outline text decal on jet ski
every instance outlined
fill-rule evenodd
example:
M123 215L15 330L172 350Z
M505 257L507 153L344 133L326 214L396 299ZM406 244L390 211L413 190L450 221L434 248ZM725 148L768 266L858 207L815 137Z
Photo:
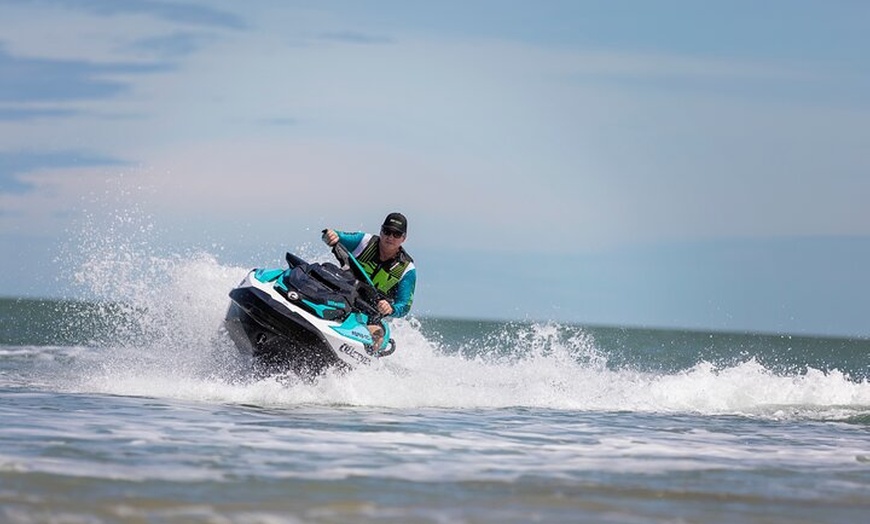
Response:
M351 346L347 344L342 344L339 349L360 364L367 364L370 362L370 358L362 354L357 351Z

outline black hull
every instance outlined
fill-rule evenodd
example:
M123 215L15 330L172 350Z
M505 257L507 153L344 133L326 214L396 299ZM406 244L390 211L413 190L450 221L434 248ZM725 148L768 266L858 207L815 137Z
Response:
M335 354L321 333L300 315L277 304L273 298L256 288L237 288L230 292L231 303L226 315L225 326L230 336L240 351L253 357L256 368L265 373L276 373L291 372L303 376L311 377L321 374L327 369L334 366L341 368L346 366Z

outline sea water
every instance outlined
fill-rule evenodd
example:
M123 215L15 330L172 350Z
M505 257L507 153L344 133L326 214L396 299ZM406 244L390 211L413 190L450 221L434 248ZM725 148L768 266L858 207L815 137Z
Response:
M3 299L0 308L0 522L19 523L206 523L397 522L406 523L547 522L753 522L766 523L865 522L870 508L870 340L653 330L542 323L414 318L393 323L400 350L372 366L306 383L291 376L253 377L221 327L230 291L247 269L223 266L210 256L130 257L117 250L86 262L78 275L98 298L83 302Z

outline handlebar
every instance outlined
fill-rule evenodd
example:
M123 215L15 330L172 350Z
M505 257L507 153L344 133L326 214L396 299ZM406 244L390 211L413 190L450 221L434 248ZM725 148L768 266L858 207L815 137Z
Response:
M377 289L359 262L349 250L338 241L332 247L332 251L337 260L344 266L348 266L350 270L361 284L359 288L361 292L361 301L369 311L366 312L372 321L377 321L384 317L379 311L377 307L378 301L383 300L390 302L389 298ZM322 232L324 240L327 231L325 228Z

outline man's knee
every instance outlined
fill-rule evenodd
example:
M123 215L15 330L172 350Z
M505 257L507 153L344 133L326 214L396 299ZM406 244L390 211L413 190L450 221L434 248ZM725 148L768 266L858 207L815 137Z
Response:
M373 346L377 349L382 343L384 335L384 331L382 327L378 325L367 325L373 339Z

